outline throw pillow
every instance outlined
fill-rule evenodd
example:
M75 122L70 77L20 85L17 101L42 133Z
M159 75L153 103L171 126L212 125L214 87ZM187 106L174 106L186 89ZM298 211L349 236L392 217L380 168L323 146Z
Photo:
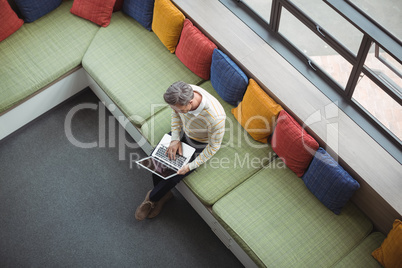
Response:
M83 18L91 21L103 27L109 26L112 15L114 6L116 0L74 0L73 5L70 11L73 14Z
M154 11L152 24L152 28L153 32L157 35L160 40L168 49L172 53L174 53L182 30L185 17L175 5L169 0L155 0L154 7Z
M183 30L182 31L179 42L176 49L176 56L180 59L182 63L186 66L193 72L200 77L206 80L208 80L210 76L210 71L212 59L212 54L215 48L217 48L215 44L211 41L198 29L194 26L190 20L186 19L184 22Z
M12 9L9 4L7 0L0 0L0 21L1 19L0 28L0 42L2 41L15 32L23 25L24 21L21 19L19 19L15 12Z
M402 220L396 219L393 224L393 228L388 234L386 238L383 242L379 248L372 252L372 256L385 268L393 268L402 267Z
M15 4L16 4L21 13L24 18L25 22L32 22L36 20L50 12L55 9L61 4L62 0L44 0L40 1L24 0L15 0Z
M267 137L271 134L278 115L283 108L278 104L251 78L243 99L237 107L232 109L232 112L236 119L251 136L256 140L263 143L267 143Z
M300 177L304 174L313 157L319 146L317 142L283 109L279 114L271 141L271 145L276 154L281 158L288 167Z
M154 0L125 0L123 4L123 12L130 16L140 23L145 28L150 31L152 30L152 25L154 6Z
M218 49L215 49L212 56L211 73L211 83L213 87L217 92L223 100L235 106L242 100L243 96L248 84L248 79L244 72L231 60L228 56Z
M122 10L123 4L123 0L116 0L113 10L113 12L116 12Z
M350 176L324 149L320 147L315 154L313 159L309 167L302 178L307 187L325 206L338 215L357 189L360 187L359 183Z

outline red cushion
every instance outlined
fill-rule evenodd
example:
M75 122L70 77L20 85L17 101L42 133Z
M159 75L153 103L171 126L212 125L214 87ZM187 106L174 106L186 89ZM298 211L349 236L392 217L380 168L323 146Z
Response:
M113 12L116 12L121 10L123 6L123 0L116 0L114 7Z
M73 5L71 9L71 13L91 21L103 27L105 27L109 25L113 11L116 0L74 0Z
M272 148L275 152L293 172L295 172L297 176L301 177L308 167L315 153L319 147L319 144L283 109L279 114L274 132L271 141Z
M12 9L9 4L7 0L0 0L0 42L2 41L19 29L23 24L25 22L21 19L19 19L15 12Z
M208 80L210 76L210 71L212 59L212 54L214 49L218 47L211 41L202 33L194 26L190 20L186 19L184 22L183 30L182 31L179 42L176 49L176 54L183 64L189 68L193 72L200 77L206 80Z

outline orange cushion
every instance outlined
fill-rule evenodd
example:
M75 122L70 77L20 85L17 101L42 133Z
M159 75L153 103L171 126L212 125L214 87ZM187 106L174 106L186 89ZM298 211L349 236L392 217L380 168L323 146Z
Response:
M243 99L236 108L232 108L232 112L236 119L251 136L256 140L263 143L267 143L268 136L272 133L274 124L279 113L283 108L267 95L267 93L251 78Z
M383 266L386 268L398 268L402 267L402 220L396 219L393 224L393 227L382 244L379 248L372 252L372 256Z
M186 66L193 72L200 77L206 80L210 79L210 72L212 59L212 55L215 48L217 48L215 44L206 37L199 29L194 26L190 20L186 19L184 22L183 30L182 31L179 42L176 49L176 56L180 59L182 63Z
M19 19L15 12L12 9L7 1L8 0L0 0L0 16L1 20L0 27L0 42L2 41L19 29L23 24L25 22L21 19Z
M154 7L154 11L152 24L152 28L153 32L157 35L160 40L168 49L172 53L174 53L182 30L185 17L175 5L169 0L155 0Z
M83 18L91 21L103 27L109 26L112 15L114 7L116 0L74 0L73 5L70 11L73 14Z

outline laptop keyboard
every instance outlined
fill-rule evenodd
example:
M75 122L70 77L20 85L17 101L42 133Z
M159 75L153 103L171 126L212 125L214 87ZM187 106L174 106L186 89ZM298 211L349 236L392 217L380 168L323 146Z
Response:
M176 159L169 159L168 155L166 153L168 147L164 146L165 145L160 145L159 149L156 151L156 155L160 158L174 166L180 169L183 165L184 161L185 163L186 158L183 156L176 154Z

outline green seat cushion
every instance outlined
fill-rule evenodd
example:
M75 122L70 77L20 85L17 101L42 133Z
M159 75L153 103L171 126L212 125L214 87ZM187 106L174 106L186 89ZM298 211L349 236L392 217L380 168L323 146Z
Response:
M193 73L173 54L169 53L154 33L147 30L135 20L122 12L117 12L112 15L111 23L108 27L100 29L87 51L83 59L83 65L85 69L104 91L116 104L133 124L139 127L152 115L167 106L163 99L163 94L172 83L181 80L191 84L198 84L202 79Z
M215 203L213 207L213 213L218 220L227 230L231 235L258 265L262 267L329 267L337 262L365 238L372 229L372 224L356 206L350 203L345 206L340 215L336 215L322 204L307 188L302 181L294 172L287 168L280 158L277 158L267 166Z
M382 267L374 258L371 254L375 249L379 248L386 237L382 233L378 232L374 232L367 237L362 242L337 264L333 267L342 268L358 267L371 268L376 268L376 267L380 268Z
M97 25L73 15L69 11L72 5L73 1L63 1L63 3L56 9L32 23L26 23L16 32L8 38L0 43L0 96L0 113L6 111L71 70L80 65L84 54L99 28Z
M157 145L164 135L165 134L171 131L171 116L172 110L169 106L165 107L151 117L141 126L141 130L142 134L153 147Z

